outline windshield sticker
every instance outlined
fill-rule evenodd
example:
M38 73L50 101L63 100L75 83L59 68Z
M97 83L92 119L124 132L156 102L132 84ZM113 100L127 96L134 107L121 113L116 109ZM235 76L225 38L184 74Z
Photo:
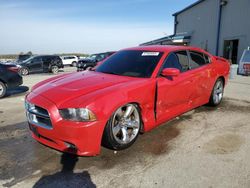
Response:
M157 56L161 53L159 52L144 52L143 51L142 56Z

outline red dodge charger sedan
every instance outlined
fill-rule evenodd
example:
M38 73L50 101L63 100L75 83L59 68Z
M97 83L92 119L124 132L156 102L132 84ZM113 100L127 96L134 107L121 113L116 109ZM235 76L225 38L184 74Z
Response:
M229 73L229 62L222 58L210 55L209 53L197 48L181 46L149 46L145 47L138 47L122 50L114 54L93 71L89 71L62 75L43 81L34 86L31 91L26 97L25 106L30 130L34 139L41 143L50 147L61 151L74 153L83 156L94 156L100 153L101 145L117 150L125 149L133 144L137 138L140 132L146 132L175 117L190 110L205 104L216 106L222 101L224 88L227 82Z

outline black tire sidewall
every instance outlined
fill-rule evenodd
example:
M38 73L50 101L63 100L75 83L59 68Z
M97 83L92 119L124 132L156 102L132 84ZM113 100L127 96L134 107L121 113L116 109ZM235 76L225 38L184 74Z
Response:
M6 94L7 89L6 85L2 82L0 80L0 84L3 88L3 92L1 93L0 94L0 98L3 98Z

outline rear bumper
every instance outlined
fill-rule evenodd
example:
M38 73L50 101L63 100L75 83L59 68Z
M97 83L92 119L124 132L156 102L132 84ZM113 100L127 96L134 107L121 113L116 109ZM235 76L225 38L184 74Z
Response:
M23 84L23 80L21 76L18 74L16 73L14 74L8 79L7 84L8 88L13 88L19 86Z
M66 121L61 118L58 110L56 106L51 102L45 98L41 96L35 95L34 93L30 93L26 99L27 101L45 109L49 112L50 117L52 125L52 129L48 129L29 123L29 127L31 131L32 137L39 142L45 145L60 151L64 152L68 152L76 154L80 156L94 156L99 154L101 146L102 135L105 124L106 123L101 121L91 122L78 122Z

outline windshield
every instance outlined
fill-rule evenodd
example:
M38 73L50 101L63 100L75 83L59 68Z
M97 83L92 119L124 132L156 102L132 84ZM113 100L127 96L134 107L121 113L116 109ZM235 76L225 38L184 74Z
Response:
M126 76L136 77L147 78L151 77L152 74L154 70L161 58L163 53L161 52L155 52L141 51L131 50L129 51L121 51L116 53L101 64L96 70L96 72L100 72L105 73Z
M26 63L32 60L34 57L31 57L23 61L23 63Z
M97 57L96 56L95 54L91 55L87 58L93 60Z

